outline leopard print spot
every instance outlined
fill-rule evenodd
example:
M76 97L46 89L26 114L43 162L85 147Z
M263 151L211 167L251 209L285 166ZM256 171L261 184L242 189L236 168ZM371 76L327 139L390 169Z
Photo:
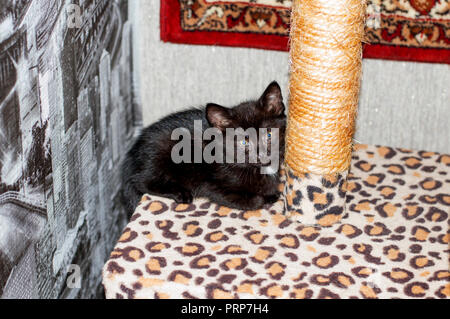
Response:
M126 270L117 263L118 262L112 261L110 262L109 262L106 268L107 270L110 274L110 276L116 274L123 274L125 271Z
M139 282L143 288L148 288L156 286L162 286L165 282L165 281L160 279L154 278L146 278L143 277L139 278Z
M307 275L307 273L305 272L303 272L298 275L298 276L291 278L292 281L297 282L302 281Z
M129 246L131 247L127 247L119 251L120 256L125 260L129 262L135 262L143 258L144 258L145 255L143 251L138 248L133 247Z
M279 245L284 248L287 248L296 249L300 246L300 242L299 241L295 235L277 235L276 238L277 239L280 241Z
M134 289L131 289L127 287L123 284L121 285L120 286L120 290L126 295L129 300L134 299L135 295L135 293L136 293Z
M160 252L165 249L170 248L170 244L166 243L156 242L149 242L151 243L147 244L145 248L150 252L154 253L155 252Z
M169 294L164 293L160 292L156 292L155 295L155 300L167 300L171 298Z
M321 286L327 286L331 283L331 279L328 276L324 275L313 275L312 277L311 275L310 282L313 284Z
M420 159L416 157L403 157L405 158L400 159L404 161L406 166L411 169L415 169L419 168L422 164Z
M219 208L216 213L218 216L223 217L228 216L232 211L232 209L225 207L224 208L223 206Z
M281 214L275 214L273 215L272 216L272 220L273 224L281 228L287 227L291 223L287 217Z
M196 208L197 207L193 204L181 204L173 203L172 208L171 206L172 211L177 212L190 212L195 210Z
M313 291L310 289L308 289L308 285L306 284L301 284L294 286L294 287L293 291L290 294L290 298L297 299L311 299L313 295Z
M378 183L379 184L383 182L386 176L383 174L371 174L364 182L364 184L369 187L376 187Z
M255 255L251 258L253 262L258 263L262 263L273 256L274 255L276 250L272 247L261 247L256 251Z
M286 264L285 266L284 264L277 262L270 262L272 263L268 263L265 268L272 279L277 280L281 280L285 273Z
M146 195L144 195L143 197L142 195L141 201L140 199L139 205L141 205L147 202L151 201L151 200L150 196Z
M214 299L223 300L230 299L234 299L233 295L229 292L221 288L213 288L215 289L210 289L209 288L210 292L208 295L208 299Z
M436 155L435 154L434 152L420 151L419 154L421 157L426 159L431 158Z
M222 224L223 223L219 220L221 219L214 219L214 220L208 223L208 228L211 229L218 229Z
M340 299L339 295L334 293L331 291L325 288L324 288L320 290L318 297L318 299Z
M229 259L223 262L220 266L223 270L228 271L232 269L239 270L241 270L245 268L248 264L248 262L243 258L231 258L233 259Z
M335 242L336 238L334 237L323 237L318 240L318 242L319 244L325 246L330 246Z
M177 247L175 248L178 252L184 256L186 256L190 257L200 255L205 249L202 245L195 243L187 243L185 246L181 247Z
M233 282L237 277L236 275L230 274L224 274L226 275L222 275L219 279L218 277L218 282L222 284L232 284Z
M439 271L436 271L433 275L429 280L430 281L450 281L450 271L448 270L443 270Z
M274 283L262 289L261 289L260 293L263 295L267 296L269 298L281 298L283 295L283 291L282 287Z
M367 211L371 211L372 209L370 201L366 200L360 201L357 205L353 204L350 206L350 210L357 212Z
M162 230L166 230L171 229L174 223L172 221L168 220L165 220L161 221L157 221L156 223L156 227Z
M390 234L392 232L382 223L375 223L375 226L369 225L365 227L365 233L369 235L370 236L385 236Z
M415 257L410 260L410 265L415 269L420 269L432 266L434 266L434 262L425 256L421 255Z
M190 262L190 267L194 269L206 269L210 268L210 265L211 263L216 261L216 257L212 255L204 255L206 256L201 256L196 258Z
M422 242L427 240L430 233L430 232L427 228L420 226L415 226L412 230L412 235L413 235L415 240L420 241Z
M247 211L243 213L241 218L245 220L248 220L252 218L257 218L261 217L261 210L257 210L253 211Z
M317 218L317 224L323 227L330 227L334 225L342 219L344 211L344 207L334 206L329 209L322 214L317 215L316 220Z
M360 188L362 188L360 184L352 181L348 181L346 184L346 189L348 192L357 193L362 189Z
M256 245L259 245L263 243L269 236L267 235L263 235L261 232L257 231L253 231L244 235L244 237L248 239L251 242Z
M447 206L450 206L450 195L446 194L439 194L436 196L440 203Z
M423 181L422 180L419 184L422 188L423 189L428 191L435 190L441 187L442 187L442 182L434 180L430 178L428 178Z
M376 299L378 298L377 291L376 287L372 287L372 286L366 283L367 284L363 284L360 288L360 292L364 299Z
M370 268L361 266L362 267L357 267L352 269L352 273L356 275L358 277L363 278L367 278L371 276L374 272L374 270Z
M355 252L364 256L364 258L367 262L379 265L383 265L384 264L381 260L381 258L371 255L373 248L371 245L365 244L355 244L354 243L353 248ZM351 256L348 257L351 258Z
M390 203L385 203L381 205L375 207L376 211L378 212L380 216L385 218L389 217L393 217L397 210L397 207Z
M396 153L392 148L388 147L379 147L378 150L378 154L382 157L388 159L389 159L393 158L396 154Z
M356 227L352 225L348 224L344 224L338 228L337 232L343 234L349 238L355 238L362 234L362 231Z
M412 283L407 285L404 289L404 293L408 296L418 298L424 297L426 292L429 288L428 284L420 282L414 282Z
M149 274L156 275L160 275L161 273L161 269L167 266L167 263L165 258L161 257L153 257L149 259L146 264L146 270Z
M306 241L314 241L318 236L319 238L320 233L316 227L302 227L300 231L300 238Z
M133 231L132 231L129 229L122 234L122 235L119 240L120 243L128 243L132 241L138 237L138 236L137 232Z
M402 215L405 219L410 220L414 219L421 215L423 213L424 209L421 207L416 205L410 204L409 204L403 209L402 214Z
M290 191L285 195L288 206L291 207L294 205L294 199L293 192Z
M296 206L299 206L303 198L303 193L300 191L295 191L295 196L293 196L291 203Z
M434 204L438 202L438 198L433 196L425 195L423 195L419 197L419 201L426 204Z
M150 212L154 215L159 215L167 211L169 208L166 204L160 201L153 201L147 205L144 209L145 210Z
M373 170L376 166L371 164L366 161L360 161L356 163L353 165L364 172L369 172Z
M236 290L239 293L241 293L253 295L255 294L254 292L253 285L250 283L244 283L240 285L239 285Z
M438 241L442 244L447 244L447 246L450 242L450 234L442 234L438 236Z
M394 164L390 164L392 165L383 165L384 168L387 168L387 170L390 174L397 175L405 175L405 169L400 165Z
M206 210L198 210L196 211L195 211L191 214L189 214L189 217L202 217L208 215L209 212ZM184 217L184 215L177 215L180 216Z
M231 245L227 247L221 251L216 254L220 255L247 255L248 253L248 251L242 249L242 247L238 245Z
M203 231L199 226L199 222L194 221L194 222L185 223L182 228L186 235L190 237L195 237L200 236L203 232Z
M391 272L384 272L383 275L384 276L388 278L392 281L396 283L400 283L403 284L410 281L410 280L414 278L414 274L411 272L407 270L399 268L393 268Z
M395 193L396 189L395 187L388 186L384 186L377 189L381 192L380 193L384 198L385 199L391 199L395 197Z
M189 285L190 281L191 278L192 280L192 276L189 272L183 271L175 271L170 274L168 279L169 281L185 285Z
M421 170L424 172L431 173L432 173L438 168L434 166L424 166L424 168L423 166Z
M400 251L399 247L395 245L391 245L391 246L384 247L383 252L389 259L390 260L396 262L400 262L406 259L406 255Z
M343 273L333 273L330 275L331 281L336 287L341 288L347 288L354 284L355 284L355 280L350 276L347 275Z
M438 163L445 164L443 165L450 166L450 155L442 155L438 158L437 163Z
M446 298L450 298L450 283L440 287L436 292L435 294L438 298L442 298L442 299Z
M339 259L337 256L331 255L327 253L322 253L321 255L313 259L313 264L318 267L322 269L327 269L331 268L335 266L339 263Z
M341 176L339 175L331 174L332 175L327 175L323 176L321 183L322 185L323 186L327 188L332 188L336 187L339 183L341 179Z
M206 235L205 238L206 241L212 243L216 243L220 241L226 241L230 238L222 232L220 231L216 231L218 232L213 232Z
M425 216L427 219L428 220L434 222L440 222L444 221L448 219L448 214L442 210L439 209L435 207L431 207L428 212Z
M308 186L307 191L309 199L314 205L315 209L318 210L323 210L327 208L333 201L333 195L329 193L324 193L322 189L317 187L312 186Z

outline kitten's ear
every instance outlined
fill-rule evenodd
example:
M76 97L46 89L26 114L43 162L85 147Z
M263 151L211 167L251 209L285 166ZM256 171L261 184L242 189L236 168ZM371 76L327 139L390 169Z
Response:
M282 95L281 89L278 83L274 80L267 88L262 96L259 101L261 106L266 114L273 116L278 116L284 113L285 108Z
M212 126L217 128L223 131L227 128L232 127L233 121L230 111L231 110L227 108L216 104L208 104L206 108L206 116L208 121Z

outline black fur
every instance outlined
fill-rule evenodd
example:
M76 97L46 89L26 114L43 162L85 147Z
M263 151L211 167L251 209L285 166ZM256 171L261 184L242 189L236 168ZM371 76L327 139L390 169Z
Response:
M213 104L208 104L206 108L200 109L192 109L170 115L145 129L129 152L123 164L123 200L129 213L132 213L143 194L151 194L173 199L179 203L191 203L194 197L205 197L218 204L233 208L248 210L258 209L269 203L275 202L279 197L279 174L263 175L260 171L262 163L227 164L187 163L175 164L171 158L172 149L179 141L171 141L172 131L181 127L187 128L194 137L194 120L201 120L203 124L203 129L215 127L225 132L227 127L248 129L252 127L256 129L263 128L280 128L280 165L283 161L284 155L284 139L286 122L285 111L280 86L274 81L269 86L259 100L242 103L232 108L226 108ZM205 141L203 147L210 141Z

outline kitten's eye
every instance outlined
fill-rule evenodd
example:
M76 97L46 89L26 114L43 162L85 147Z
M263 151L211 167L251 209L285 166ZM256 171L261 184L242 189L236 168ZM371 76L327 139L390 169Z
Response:
M272 133L270 132L269 133L268 131L267 136L269 139L272 137Z
M249 138L247 137L241 141L241 145L246 146L250 145L249 144Z

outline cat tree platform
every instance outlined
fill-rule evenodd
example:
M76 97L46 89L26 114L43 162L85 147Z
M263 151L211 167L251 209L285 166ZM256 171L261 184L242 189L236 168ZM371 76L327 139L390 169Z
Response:
M347 188L345 218L339 223L327 228L301 224L282 216L283 205L281 201L266 209L258 211L240 211L218 206L205 200L197 200L191 205L178 205L171 200L145 195L103 270L103 282L107 298L329 298L450 298L449 250L450 174L450 155L361 145L355 147ZM310 194L319 205L331 205L323 193Z

